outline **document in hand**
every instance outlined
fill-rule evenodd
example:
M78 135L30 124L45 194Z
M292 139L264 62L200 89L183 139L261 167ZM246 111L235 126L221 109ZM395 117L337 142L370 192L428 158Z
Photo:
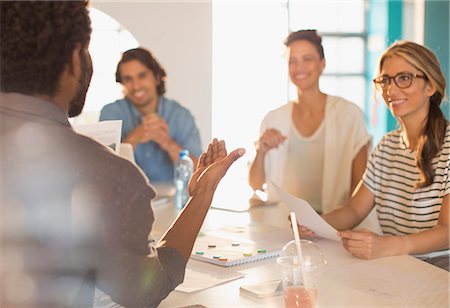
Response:
M279 196L280 200L288 206L290 212L294 212L296 215L298 224L302 225L306 227L315 232L317 236L331 240L340 241L340 239L337 235L337 230L327 223L306 201L302 199L295 197L288 193L278 186L276 184L272 183Z
M105 146L110 147L118 156L119 153L121 138L122 120L111 120L109 121L103 121L90 124L85 124L73 125L74 130L78 133L86 136L97 141Z

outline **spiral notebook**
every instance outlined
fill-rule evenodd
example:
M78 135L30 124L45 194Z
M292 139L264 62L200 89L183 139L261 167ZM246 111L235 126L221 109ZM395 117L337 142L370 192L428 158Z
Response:
M214 264L221 266L228 267L255 262L279 256L281 251L279 247L275 247L262 243L264 242L257 243L251 240L245 239L231 239L206 235L197 239L190 258Z

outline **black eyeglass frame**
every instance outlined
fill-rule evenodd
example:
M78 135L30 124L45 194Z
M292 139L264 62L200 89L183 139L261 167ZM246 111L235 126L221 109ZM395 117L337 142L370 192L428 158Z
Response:
M424 75L422 75L415 73L400 72L394 76L383 75L373 79L374 84L377 89L382 91L387 89L391 84L391 80L393 80L396 86L400 89L404 89L409 88L412 84L414 78L418 78L426 80L428 80L428 78ZM406 86L399 86L396 79L398 77L402 75L406 75L410 77L410 83ZM381 82L383 78L388 78L389 81L386 87L383 87Z

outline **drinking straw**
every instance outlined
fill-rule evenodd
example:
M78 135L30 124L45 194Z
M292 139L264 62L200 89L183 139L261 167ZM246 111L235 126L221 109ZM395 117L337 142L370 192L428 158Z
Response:
M302 250L300 240L299 232L298 232L296 216L294 212L290 212L290 217L292 225L296 247L297 249L298 259L300 264L301 274L303 278L303 282L305 287L305 289L309 289L310 285L304 270L303 265L304 264Z

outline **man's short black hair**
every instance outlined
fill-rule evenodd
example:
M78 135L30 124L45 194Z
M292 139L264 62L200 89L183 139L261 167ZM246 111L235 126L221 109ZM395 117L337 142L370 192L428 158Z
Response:
M91 31L91 24L87 7L89 1L0 1L1 14L0 19L1 54L0 63L0 90L6 92L16 92L30 95L41 94L52 96L56 94L61 74L70 62L74 50L79 43L83 49L89 43Z

